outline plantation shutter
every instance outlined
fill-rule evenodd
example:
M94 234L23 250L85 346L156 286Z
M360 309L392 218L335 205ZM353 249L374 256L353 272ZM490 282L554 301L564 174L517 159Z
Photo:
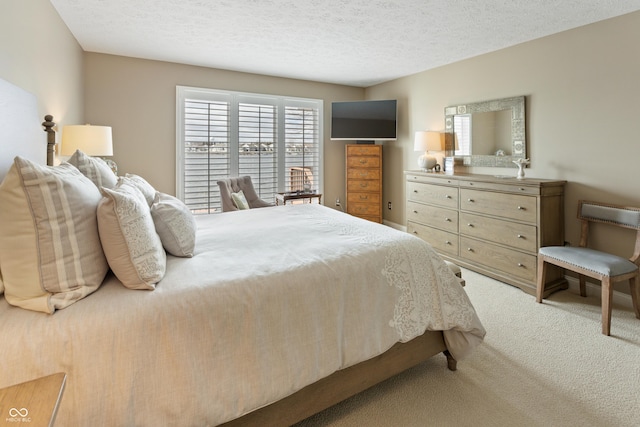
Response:
M221 205L219 188L217 184L218 180L229 176L230 169L229 158L229 103L222 101L212 101L186 100L184 104L185 111L184 120L184 191L183 202L195 213L212 213Z
M471 115L468 114L464 115L456 115L454 118L454 137L455 155L465 155L471 153Z
M285 165L288 172L285 177L285 186L288 191L303 191L307 189L317 191L319 182L317 174L320 168L319 132L318 109L311 108L288 106L285 110L285 138L286 150Z
M277 182L278 169L277 164L277 111L274 105L239 103L238 118L238 135L239 151L238 176L250 175L257 194L264 200L273 200L278 189Z

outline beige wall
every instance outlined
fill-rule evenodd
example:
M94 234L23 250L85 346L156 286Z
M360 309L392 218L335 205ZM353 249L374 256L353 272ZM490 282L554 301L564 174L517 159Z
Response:
M330 101L360 99L364 98L364 89L344 86L280 78L162 62L93 53L85 53L85 93L86 121L93 124L112 126L114 141L114 159L118 164L120 173L135 173L145 177L160 191L175 194L176 85L311 98L324 100L324 200L326 205L333 207L336 198L344 199L344 142L329 140Z
M83 79L82 74L83 52L79 45L48 0L31 0L27 1L3 0L0 4L0 78L34 94L38 101L39 115L52 114L59 123L74 124L81 123L83 119Z
M384 201L385 219L398 224L406 225L403 171L417 168L418 153L413 152L412 134L418 130L444 130L444 107L451 105L522 95L526 95L528 154L531 159L531 168L526 170L526 176L567 180L565 206L566 240L578 244L579 226L575 220L577 199L584 198L640 206L639 178L640 137L640 12L638 12L544 38L492 53L368 88L366 98L398 98L400 107L400 138L384 146ZM631 255L630 238L612 234L598 234L598 244L625 255ZM516 173L516 169L474 168L471 172L494 174ZM387 201L392 201L393 210L387 210Z

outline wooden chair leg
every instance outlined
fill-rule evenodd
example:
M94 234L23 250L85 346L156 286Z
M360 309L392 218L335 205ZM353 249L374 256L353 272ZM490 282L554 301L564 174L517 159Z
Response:
M602 334L609 336L610 334L610 330L612 309L611 305L613 294L613 288L610 281L610 277L605 277L602 281Z
M536 300L539 304L542 302L544 290L546 270L547 265L546 264L543 255L538 255L537 266L537 279L536 296Z
M636 318L640 319L640 287L636 286L636 279L637 278L633 277L629 279L630 285L630 291Z
M586 291L586 278L584 275L580 275L579 273L579 278L580 294L582 297L586 297L587 296Z

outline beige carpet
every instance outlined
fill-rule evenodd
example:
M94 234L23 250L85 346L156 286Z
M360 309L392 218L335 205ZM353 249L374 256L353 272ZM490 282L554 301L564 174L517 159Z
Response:
M614 306L610 338L601 334L599 297L582 298L569 291L556 292L540 306L533 297L515 288L463 269L467 285L466 289L487 331L486 341L466 359L458 363L458 372L447 371L445 356L439 355L418 366L302 422L298 426L530 426L640 426L640 322L629 308Z

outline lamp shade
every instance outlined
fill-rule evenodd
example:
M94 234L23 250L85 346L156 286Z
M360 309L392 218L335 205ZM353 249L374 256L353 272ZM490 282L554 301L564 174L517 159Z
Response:
M440 132L432 131L418 131L415 133L414 146L414 151L440 151L443 149L442 144L442 138Z
M60 154L64 156L71 156L77 149L91 156L113 156L112 128L108 126L78 125L63 126Z

